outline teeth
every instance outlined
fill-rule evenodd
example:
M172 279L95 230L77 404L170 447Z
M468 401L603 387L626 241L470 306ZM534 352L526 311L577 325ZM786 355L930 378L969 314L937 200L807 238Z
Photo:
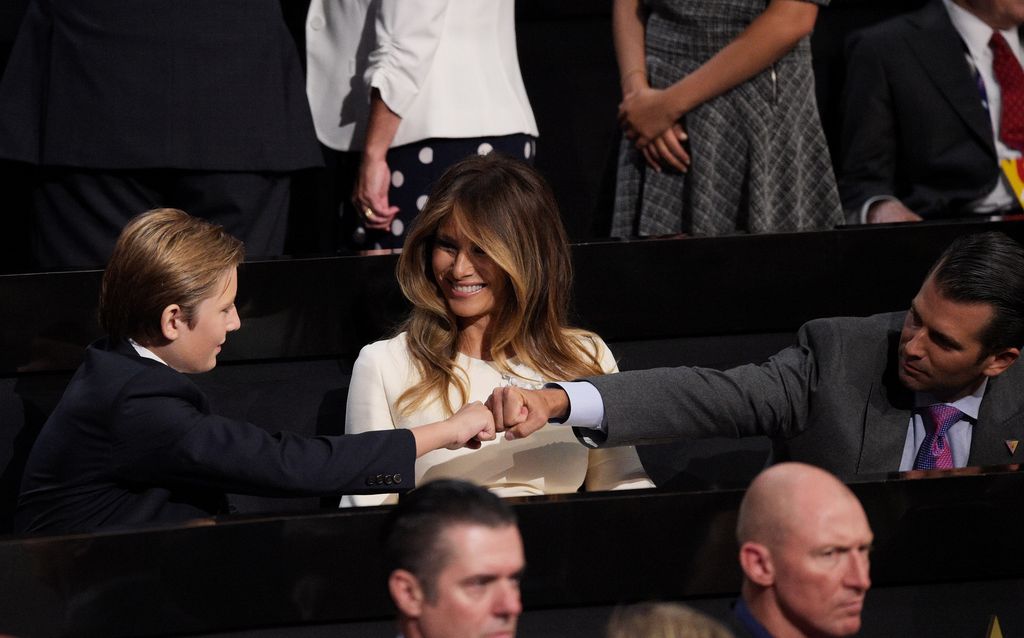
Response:
M484 287L482 284L468 285L461 285L453 284L452 287L455 291L460 293L469 294L477 292Z

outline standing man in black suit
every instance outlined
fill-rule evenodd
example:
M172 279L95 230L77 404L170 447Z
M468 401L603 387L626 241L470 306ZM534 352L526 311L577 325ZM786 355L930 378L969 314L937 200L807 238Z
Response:
M395 492L413 487L415 458L440 447L456 448L495 438L491 414L478 402L466 406L450 418L417 428L341 436L304 437L283 431L272 436L256 426L212 414L206 397L184 374L211 371L227 335L241 326L234 303L242 244L219 227L175 209L158 209L134 218L121 233L103 278L99 308L100 321L109 336L87 348L83 362L36 440L26 465L15 517L16 531L79 532L203 518L228 511L225 492L279 496L321 496L349 493Z
M138 0L130 2L103 0L33 0L28 6L0 87L0 157L37 168L33 193L33 257L37 267L103 266L121 229L137 211L166 206L185 209L221 225L245 242L250 257L281 255L284 249L292 174L322 164L304 87L303 75L295 43L283 21L279 0Z
M933 0L923 8L856 33L850 36L841 149L840 193L851 223L914 221L981 214L998 215L1022 212L1015 192L999 165L1000 160L1021 158L1024 142L1018 131L1009 130L1003 115L1005 104L1023 99L1013 87L1003 87L993 63L997 55L1006 55L1007 63L1019 66L1022 55L1019 27L1024 23L1024 2L1017 0ZM989 43L996 31L1007 45Z

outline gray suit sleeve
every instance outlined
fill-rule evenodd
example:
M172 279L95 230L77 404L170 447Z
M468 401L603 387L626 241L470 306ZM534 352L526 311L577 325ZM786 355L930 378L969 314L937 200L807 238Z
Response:
M816 320L800 329L797 344L778 353L762 365L746 365L723 371L703 368L681 367L634 371L586 379L600 390L604 402L607 438L593 442L602 446L631 445L659 443L682 438L766 436L786 438L802 433L822 373L818 364L821 349L833 349L840 344L830 323ZM841 357L829 356L825 360L841 360Z

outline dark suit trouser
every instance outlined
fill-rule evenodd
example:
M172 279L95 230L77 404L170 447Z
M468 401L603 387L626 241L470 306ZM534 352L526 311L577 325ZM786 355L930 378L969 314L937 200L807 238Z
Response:
M155 207L173 207L222 225L226 231L245 242L247 258L278 256L283 253L288 220L291 174L275 172L254 173L169 170L133 170L109 171L57 168L42 168L32 196L34 211L32 250L35 266L41 268L102 267L108 260L120 231L131 218Z

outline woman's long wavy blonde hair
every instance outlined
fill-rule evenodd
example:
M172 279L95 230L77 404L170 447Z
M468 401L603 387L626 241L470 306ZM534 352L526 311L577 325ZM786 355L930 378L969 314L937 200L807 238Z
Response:
M468 379L457 366L459 326L435 280L432 267L432 253L438 228L448 220L497 264L507 277L507 292L488 323L487 356L503 373L514 375L508 360L512 358L550 379L568 379L603 373L593 333L568 326L567 317L572 278L572 266L567 239L552 191L540 174L523 162L494 153L484 156L473 156L450 167L438 181L407 236L397 267L398 282L414 309L398 331L406 330L408 347L421 378L397 399L398 411L408 414L439 395L448 414L468 401ZM460 406L452 406L448 388L456 387L461 398Z

